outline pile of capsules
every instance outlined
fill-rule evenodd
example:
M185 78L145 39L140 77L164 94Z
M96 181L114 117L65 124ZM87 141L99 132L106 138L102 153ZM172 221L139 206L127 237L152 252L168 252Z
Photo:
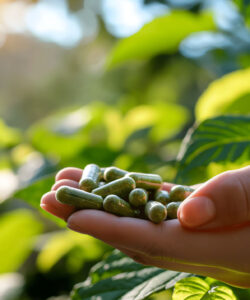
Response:
M95 164L89 164L84 168L82 176L79 182L80 189L73 188L68 186L61 186L56 193L56 198L59 202L73 206L77 209L95 209L102 210L120 216L140 218L147 219L155 223L159 223L167 219L172 219L177 218L177 211L181 202L194 191L192 188L179 185L173 186L170 192L161 189L162 185L162 177L156 174L148 174L144 173L130 172L114 167L101 168Z

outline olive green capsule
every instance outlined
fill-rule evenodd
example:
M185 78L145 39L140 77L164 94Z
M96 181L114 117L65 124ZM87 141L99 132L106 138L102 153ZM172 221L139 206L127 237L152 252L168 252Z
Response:
M113 181L117 179L121 178L127 174L128 172L124 170L120 169L116 167L109 167L108 169L107 167L104 173L104 180L108 182Z
M151 189L159 189L162 183L162 179L159 175L155 174L149 174L132 172L126 175L126 177L130 177L134 179L136 183L136 187L138 188Z
M167 216L167 212L166 205L165 207L162 203L155 201L150 201L146 204L145 209L145 214L149 220L150 220L155 223L159 223L165 220Z
M181 185L177 185L173 187L172 186L170 193L170 198L171 202L182 201L190 195L194 190L192 188L183 186Z
M103 197L105 197L111 194L114 194L123 198L126 198L129 194L131 190L135 188L135 182L132 178L128 177L122 177L122 178L115 180L97 188L92 191L94 194L99 195Z
M97 165L93 164L89 164L84 168L82 176L79 182L79 185L81 189L85 191L90 192L95 188L99 185L98 184L100 173L100 169Z
M134 217L138 216L140 212L137 210L132 208L129 203L118 196L116 195L108 195L104 200L103 204L104 210L111 213L119 216L130 217Z
M135 188L137 189L132 190L129 195L129 203L134 206L137 207L141 206L146 204L148 199L148 194L146 190L139 188Z
M104 173L106 169L107 168L100 168L99 179L99 181L104 181Z
M177 212L179 207L182 202L183 201L178 201L180 202L170 202L167 206L167 212L168 218L172 219L176 219L177 217Z
M73 206L74 206L79 209L101 209L103 205L103 200L101 196L95 195L91 193L81 190L67 186L62 186L57 190L56 194L56 198L59 202Z
M162 203L164 205L168 204L170 201L170 196L168 192L164 190L160 190L156 192L155 197L154 196L155 201Z

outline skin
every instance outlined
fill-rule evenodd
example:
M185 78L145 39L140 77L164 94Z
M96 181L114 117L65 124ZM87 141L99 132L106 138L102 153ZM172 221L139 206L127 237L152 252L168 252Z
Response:
M77 188L83 170L75 168L65 168L56 175L56 182L53 186L51 191L43 196L41 200L41 207L48 212L66 221L69 229L82 233L90 235L103 241L120 250L135 260L140 263L178 271L187 272L211 277L238 287L250 288L250 166L237 170L223 173L202 184L195 186L196 190L180 205L178 212L178 219L165 221L159 224L154 224L146 220L115 216L102 211L92 210L85 210L75 211L72 207L59 203L55 198L55 192L62 184ZM163 183L162 189L169 191L174 184L170 183Z

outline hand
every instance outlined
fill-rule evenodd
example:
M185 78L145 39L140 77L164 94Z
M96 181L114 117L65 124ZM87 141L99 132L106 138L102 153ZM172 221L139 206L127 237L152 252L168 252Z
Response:
M75 212L72 207L59 203L55 198L55 190L62 185L68 185L77 188L82 172L80 169L72 168L66 168L59 172L56 177L56 184L52 187L52 191L43 196L41 202L41 207L47 211L67 221L68 227L75 231L93 236L103 241L120 250L138 262L143 264L156 266L162 268L192 273L205 276L209 276L233 285L250 289L250 225L240 226L224 231L220 230L206 231L185 229L178 220L170 220L157 225L145 220L123 217L118 217L102 211L92 210L81 210ZM172 184L165 183L162 188L169 190ZM207 182L198 188L197 193L205 186L211 182Z
M220 174L211 179L207 182L199 186L180 206L178 210L178 217L183 226L187 228L206 229L220 229L250 223L250 166L244 168L232 171L228 171Z

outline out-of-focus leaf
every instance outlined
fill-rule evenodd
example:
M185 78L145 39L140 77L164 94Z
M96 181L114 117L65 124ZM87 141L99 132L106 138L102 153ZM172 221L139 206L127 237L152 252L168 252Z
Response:
M147 267L134 262L133 260L116 251L115 250L113 256L107 258L104 262L100 263L95 267L93 268L89 278L84 283L77 284L72 292L71 299L76 300L84 299L85 300L95 299L112 300L137 300L144 299L155 292L173 287L177 281L188 276L190 274L164 270L153 267ZM91 278L95 278L95 282L91 281Z
M184 140L178 157L179 161L179 167L176 180L180 183L190 184L197 183L195 181L198 176L202 176L201 167L207 167L210 163L215 162L222 164L229 162L234 162L240 165L250 160L250 117L244 116L221 116L203 121L199 126L188 133Z
M54 233L52 235L39 253L37 260L38 267L42 272L46 272L50 270L60 259L72 249L77 246L81 248L82 258L81 256L82 261L88 261L98 259L103 252L104 247L102 243L92 237L87 235L83 235L75 232L69 231L61 231ZM80 260L79 265L80 267Z
M17 129L9 127L5 124L3 120L0 119L0 148L12 147L19 143L21 139L21 132Z
M215 286L211 288L210 287L208 283L204 280L200 278L196 277L188 277L190 278L185 278L176 283L174 290L173 296L173 300L186 300L190 299L195 300L214 300L218 299L223 300L237 300L237 299L233 292L229 287L225 286Z
M20 209L15 211L4 214L0 219L0 273L12 272L19 268L26 259L30 253L32 249L34 241L34 237L42 231L42 226L40 222L38 222L29 210Z
M24 201L40 211L41 212L47 217L52 220L58 225L64 227L65 227L65 222L62 220L48 213L44 212L45 211L40 208L40 202L42 195L50 191L52 186L53 185L55 181L54 174L53 175L43 178L35 182L28 186L18 190L13 196L15 198L20 199Z
M250 1L248 0L234 0L234 2L238 7L240 11L243 15L247 24L250 25Z
M153 141L159 141L165 138L167 138L178 132L185 124L189 117L188 111L182 106L172 103L166 103L160 102L153 105L140 105L130 110L123 118L119 111L114 110L110 110L106 113L105 118L106 126L108 127L109 147L116 149L120 149L124 144L126 140L130 135L134 135L138 131L147 128L150 136Z
M133 59L147 59L153 56L164 53L173 53L177 52L180 42L188 35L193 32L209 30L213 30L215 27L211 16L207 14L198 15L185 11L173 11L171 14L158 18L147 24L138 32L130 37L119 41L111 53L108 62L108 66L111 67L120 63Z
M178 132L184 125L187 121L189 117L188 111L183 107L179 105L172 103L163 103L159 102L151 106L147 105L138 106L129 111L124 120L130 134L134 131L139 129L146 128L152 125L152 129L150 132L151 137L156 141L160 141L162 139L167 138Z
M248 114L250 113L250 68L246 69L237 71L223 77L213 82L202 95L199 99L196 106L196 117L199 122L207 118L213 117L225 113Z
M87 134L85 134L86 128L91 118L91 113L87 108L83 108L66 114L60 113L52 116L36 124L30 129L29 134L33 146L41 152L45 154L51 155L61 159L67 159L76 155L86 145L89 140Z

